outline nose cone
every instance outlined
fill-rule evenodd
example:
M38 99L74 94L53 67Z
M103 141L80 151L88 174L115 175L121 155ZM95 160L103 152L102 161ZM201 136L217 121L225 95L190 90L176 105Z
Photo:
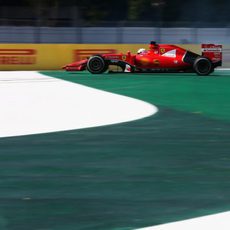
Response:
M87 59L79 61L72 63L68 64L62 67L62 69L65 69L67 71L82 71L86 69Z

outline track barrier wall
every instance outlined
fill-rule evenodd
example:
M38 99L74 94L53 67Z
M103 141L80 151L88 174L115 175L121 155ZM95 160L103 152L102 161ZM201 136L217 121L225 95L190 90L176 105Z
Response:
M93 54L106 53L126 53L127 51L131 51L131 53L136 53L139 48L144 48L148 49L148 45L144 44L0 44L0 70L57 70L61 69L64 65L84 58ZM224 45L223 54L223 67L230 67L230 45ZM184 44L179 46L183 47L197 53L201 53L200 45Z

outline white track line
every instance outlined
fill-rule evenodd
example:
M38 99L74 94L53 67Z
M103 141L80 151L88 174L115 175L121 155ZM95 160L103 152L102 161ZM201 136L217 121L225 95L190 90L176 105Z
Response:
M229 71L230 69L230 68L225 68L219 67L214 70L217 71L215 70L220 71L218 70L222 71Z
M49 77L33 71L16 71L10 72L4 71L0 73L0 137L6 137L60 131L94 127L130 121L149 116L157 112L157 108L149 103L123 96L106 92L77 84Z
M203 217L195 218L187 220L170 223L156 226L153 227L141 228L137 230L229 230L230 228L230 210L229 212L225 212L217 214L205 216Z

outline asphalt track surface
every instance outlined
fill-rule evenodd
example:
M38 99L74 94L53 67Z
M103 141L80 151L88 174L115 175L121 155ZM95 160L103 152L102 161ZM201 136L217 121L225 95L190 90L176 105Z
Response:
M156 115L136 121L100 127L45 134L5 138L0 139L1 188L0 193L0 229L21 229L25 230L38 229L65 229L69 230L82 229L98 229L125 230L160 224L227 211L230 209L230 157L229 153L230 147L230 103L230 71L219 71L208 77L199 77L193 74L162 74L158 75L146 74L139 75L121 74L110 75L106 74L97 76L86 73L67 73L59 72L44 72L44 74L111 92L136 98L157 105L159 111Z

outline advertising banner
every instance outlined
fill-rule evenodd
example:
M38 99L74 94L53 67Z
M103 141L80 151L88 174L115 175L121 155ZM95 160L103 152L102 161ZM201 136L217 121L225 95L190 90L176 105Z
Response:
M143 48L148 49L148 44L0 44L0 70L60 70L64 65L87 57L93 54L112 53L126 53L128 50L132 53L136 53L138 49ZM200 45L193 45L187 44L181 46L197 53L201 53ZM229 53L224 53L224 59L226 56L228 62L224 65L229 65L230 60ZM227 46L225 50L230 50L230 46Z

